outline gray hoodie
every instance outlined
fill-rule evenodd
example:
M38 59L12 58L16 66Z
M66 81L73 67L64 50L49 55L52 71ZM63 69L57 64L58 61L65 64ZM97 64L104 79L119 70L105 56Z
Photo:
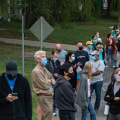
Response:
M56 99L57 107L59 110L63 110L76 111L75 102L75 96L74 91L71 85L67 79L66 79L62 76L61 76L56 80L55 89L55 95Z

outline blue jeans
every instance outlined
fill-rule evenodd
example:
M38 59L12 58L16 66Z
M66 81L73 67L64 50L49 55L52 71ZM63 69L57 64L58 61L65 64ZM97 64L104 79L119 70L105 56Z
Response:
M54 92L53 99L53 112L56 112L56 103L55 94L54 85L52 85L53 91Z
M99 109L100 105L101 97L101 91L103 83L103 81L98 81L100 82L97 82L93 84L91 84L91 95L92 97L92 93L95 88L96 99L95 101L94 108L95 108Z
M107 65L109 65L109 59L111 55L111 61L113 66L114 64L114 54L111 53L111 48L108 48L107 59Z
M87 120L88 110L90 113L90 117L91 119L89 120L96 120L96 114L92 105L90 98L88 98L88 108L84 109L82 109L82 115L81 120Z

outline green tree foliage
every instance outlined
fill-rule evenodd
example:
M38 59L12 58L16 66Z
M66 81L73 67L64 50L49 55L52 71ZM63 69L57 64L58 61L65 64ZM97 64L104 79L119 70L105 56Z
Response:
M9 16L8 15L7 12L8 14L8 9L9 5L7 0L0 0L0 15L4 16L5 17Z
M46 19L52 24L56 22L64 22L73 21L88 20L93 17L99 17L99 19L102 15L103 8L103 4L104 0L0 0L0 14L3 14L1 15L6 16L8 13L8 9L10 6L11 13L15 14L14 13L14 10L17 9L26 10L26 26L27 28L30 26L41 16L45 17L45 19ZM110 16L111 11L114 10L118 11L119 6L119 0L108 0L108 4L107 15ZM10 4L8 4L8 1L10 1Z

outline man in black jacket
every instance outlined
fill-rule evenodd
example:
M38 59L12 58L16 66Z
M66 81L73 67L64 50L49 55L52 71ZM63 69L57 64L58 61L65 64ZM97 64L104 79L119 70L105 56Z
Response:
M1 77L0 78L0 120L32 120L32 100L30 87L27 79L20 74L18 74L17 63L15 61L11 60L6 63L6 73L3 73Z

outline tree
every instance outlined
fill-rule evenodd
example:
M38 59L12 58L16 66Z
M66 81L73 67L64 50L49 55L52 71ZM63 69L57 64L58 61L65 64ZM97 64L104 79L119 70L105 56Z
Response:
M0 0L0 15L1 15L5 17L9 16L8 15L8 9L9 5L7 0Z

